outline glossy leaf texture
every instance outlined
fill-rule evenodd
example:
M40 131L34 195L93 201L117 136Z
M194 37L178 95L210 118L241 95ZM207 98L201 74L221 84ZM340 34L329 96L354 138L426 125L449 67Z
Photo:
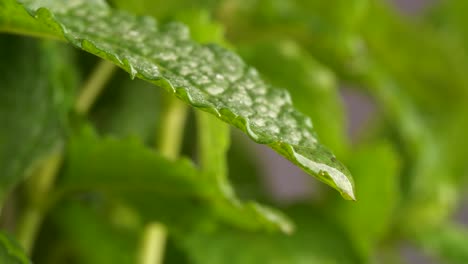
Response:
M17 243L9 236L2 232L0 232L0 263L11 264L31 264L30 260L28 259L26 255Z
M350 242L346 235L312 207L304 206L296 206L285 211L292 217L297 225L297 232L291 235L248 232L223 226L213 229L199 229L178 239L181 248L186 252L191 263L200 264L222 263L231 264L249 264L260 263L287 264L291 263L298 264L313 264L338 263L343 264L362 263L354 253Z
M348 143L345 134L346 129L345 127L343 107L340 96L338 92L337 78L329 69L322 65L297 43L292 40L279 40L275 42L262 42L241 46L239 52L246 61L256 67L265 79L277 86L286 87L291 95L295 106L302 112L310 117L314 122L314 126L321 141L325 144L333 149L335 153L342 154L346 152Z
M225 197L224 186L208 179L209 175L197 169L190 161L183 159L173 162L152 150L144 146L136 139L121 139L111 138L101 139L88 129L71 139L64 177L59 184L61 192L66 194L77 193L99 193L117 201L127 204L139 212L147 220L156 220L164 222L171 228L180 230L202 222L209 216L249 229L255 230L264 229L273 231L280 230L287 231L291 229L291 224L287 218L275 210L253 203L243 204L239 201L234 202ZM236 216L232 219L228 218L220 213ZM183 211L184 217L180 217Z
M0 73L0 123L4 126L0 131L0 194L1 198L19 181L25 178L33 168L54 151L58 151L62 147L66 124L66 115L70 107L70 98L73 93L74 81L69 72L69 68L63 67L68 59L66 48L56 43L45 42L5 35L0 35Z
M69 5L62 1L23 1L23 5L42 27L47 27L57 37L65 40L77 47L115 63L130 73L132 77L142 78L164 88L191 105L216 115L224 121L244 131L256 142L268 145L311 174L340 191L345 198L354 199L354 186L348 170L324 147L318 143L310 119L294 109L289 94L284 90L275 88L262 81L256 70L246 65L238 56L215 45L200 45L191 40L187 28L182 25L174 23L159 25L150 17L136 17L125 12L112 10L103 1L81 0ZM12 0L2 0L12 11L4 16L15 16L15 22L22 13L22 7ZM20 23L15 24L7 23L12 31L26 32L30 29L34 34L34 28L29 28Z

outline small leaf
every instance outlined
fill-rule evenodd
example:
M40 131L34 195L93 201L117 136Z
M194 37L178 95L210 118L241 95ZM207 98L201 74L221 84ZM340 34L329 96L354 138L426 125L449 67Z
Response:
M197 115L199 151L198 153L200 166L206 177L204 180L208 181L213 186L215 186L214 190L219 193L220 198L215 201L215 207L219 212L220 216L229 221L236 222L245 226L252 226L251 219L258 219L258 222L265 222L260 225L269 225L269 222L276 222L283 232L290 233L294 230L291 224L280 217L280 212L253 202L242 203L237 197L228 179L227 170L227 153L230 143L230 135L228 125L221 122L205 112L197 111Z
M344 228L348 233L355 247L364 258L370 259L376 251L376 246L386 238L393 222L401 192L399 187L400 181L400 166L398 157L395 150L388 143L382 142L376 142L376 143L365 145L354 151L353 155L349 163L354 172L356 182L359 186L359 191L361 199L356 203L344 203L340 199L326 207L328 211L333 212L334 217Z
M0 131L0 201L11 188L33 170L36 165L54 151L58 151L62 147L67 113L70 108L70 98L73 93L73 78L65 64L68 58L67 53L63 46L48 42L41 42L29 39L0 35L0 70L1 74L0 81L0 123L4 126Z
M53 221L57 226L59 234L54 235L63 238L62 243L66 243L70 250L69 254L73 255L78 259L77 263L98 264L104 263L127 264L132 264L137 263L137 258L139 242L141 230L137 228L131 228L119 226L111 221L110 216L79 203L75 201L62 204L52 215ZM62 260L63 264L67 260Z
M213 230L205 229L200 229L177 238L180 247L184 249L192 263L199 264L225 263L230 264L255 264L259 263L284 264L328 264L337 263L344 264L361 263L352 250L352 246L345 234L341 232L329 221L323 215L310 213L316 209L303 206L297 206L286 211L297 224L297 232L291 235L248 232L222 226Z
M250 229L289 230L291 225L286 218L278 212L256 205L244 205L239 202L235 204L225 198L222 187L216 182L208 180L207 175L199 171L190 161L183 159L174 162L169 160L160 154L144 146L137 140L100 139L89 130L85 130L80 135L72 137L69 147L69 151L64 176L59 184L60 190L65 193L80 192L95 192L130 205L137 210L148 220L158 220L178 229L190 227L210 216ZM220 214L228 214L236 217L232 219ZM186 216L180 217L181 211Z
M268 145L300 167L341 192L345 198L354 199L354 187L349 172L328 150L317 142L310 119L294 109L289 95L286 91L274 88L262 81L256 70L246 65L238 56L215 45L200 45L190 40L188 29L180 24L172 23L158 26L154 20L148 17L137 17L124 12L111 10L103 1L83 0L75 1L72 6L58 0L54 1L24 1L24 6L36 20L38 24L50 26L50 30L59 38L66 40L77 47L115 63L130 73L132 77L142 78L164 88L189 104L216 115L224 121L241 129L257 142ZM18 31L35 30L18 23L13 25L6 24L11 28L19 27ZM3 16L18 15L22 12L14 7L12 12ZM16 2L12 0L3 0L7 6L15 6Z
M28 259L23 251L17 243L11 238L2 232L0 232L0 263L11 264L31 264L31 263Z

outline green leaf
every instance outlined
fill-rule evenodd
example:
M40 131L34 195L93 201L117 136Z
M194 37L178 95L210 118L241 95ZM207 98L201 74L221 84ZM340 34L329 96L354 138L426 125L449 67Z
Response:
M368 56L385 68L389 75L404 85L406 91L416 105L431 114L427 119L446 118L444 114L465 101L468 96L467 90L460 88L468 85L468 78L463 70L468 66L464 43L456 38L458 31L451 31L451 35L444 31L438 31L426 23L416 23L403 17L396 11L384 4L377 2L371 5L371 10L366 18L374 22L364 26L362 35L366 42ZM388 42L394 40L395 36L400 36L401 40L397 48ZM451 12L449 17L456 17L455 13ZM415 56L421 58L420 60L412 60ZM443 108L444 112L437 110ZM458 1L447 1L449 3ZM444 90L439 87L446 87Z
M138 228L123 226L116 223L122 219L111 219L117 217L124 218L122 215L110 214L103 210L98 211L87 205L75 201L63 203L52 215L52 220L57 226L57 235L62 239L61 243L65 243L69 248L67 253L77 259L77 263L98 264L102 263L131 264L137 263L137 259L139 236L141 230ZM62 263L67 262L67 260L61 259Z
M108 1L115 5L118 9L122 9L138 15L150 15L162 20L173 19L176 14L182 10L193 10L211 8L219 1L213 0L200 0L196 1L186 0L178 0L169 2L164 0L155 0L151 1L143 0L135 0L131 2L123 0L112 0Z
M364 258L371 259L375 253L378 245L386 239L392 226L398 203L400 199L400 169L399 158L391 145L385 142L379 142L363 146L355 151L349 162L350 166L354 173L356 182L359 186L360 200L355 203L344 203L339 200L327 207L333 214L335 218L345 229L348 233L355 247Z
M11 264L31 264L26 255L17 243L11 238L7 235L2 232L0 232L0 263Z
M122 137L135 136L141 138L143 142L153 144L155 139L155 133L161 110L161 99L163 91L156 89L149 83L139 80L132 80L127 77L125 72L118 72L111 82L107 85L103 93L94 106L90 114L90 118L97 129L102 134L108 134Z
M336 76L329 70L318 62L296 43L289 40L279 40L275 42L263 42L242 46L239 53L250 63L258 69L261 74L274 85L281 87L287 87L292 97L294 103L300 111L309 116L314 122L314 126L321 141L332 148L335 153L341 154L346 151L347 143L345 133L346 132L343 109L341 98L338 92Z
M147 219L161 221L172 227L180 230L200 223L210 216L250 229L285 230L290 230L290 223L285 217L278 213L255 204L244 205L239 202L235 204L226 198L218 182L209 181L207 175L199 171L190 161L183 159L173 162L143 145L137 140L100 139L88 130L71 139L64 176L59 184L60 190L65 193L80 192L96 192L127 204L136 209ZM236 217L232 219L220 214L226 213ZM186 216L180 217L181 211Z
M352 250L352 246L347 237L322 215L317 213L314 208L302 206L287 210L297 225L297 231L292 235L247 232L222 226L215 229L200 229L177 238L182 248L186 251L191 263L199 263L208 264L215 263L238 264L254 264L258 263L281 264L333 264L338 263L342 264L361 263ZM310 212L315 211L315 215Z
M215 45L200 45L190 40L187 28L179 24L171 23L159 27L153 19L146 17L136 17L127 13L110 9L103 1L81 0L68 5L61 1L25 1L24 6L36 20L38 24L50 26L50 30L58 37L68 41L73 45L115 63L130 73L132 77L142 78L164 88L189 104L215 115L226 122L239 128L257 142L268 145L300 167L341 192L345 198L354 199L354 189L351 176L345 167L324 147L317 142L310 119L294 109L287 91L274 88L264 83L253 68L247 66L238 56ZM13 15L18 16L21 12L20 8L11 8L17 4L12 0L3 0L12 10L7 16ZM14 25L7 25L11 28L20 27L19 31L35 30L19 23Z
M468 84L468 79L463 71L467 66L465 57L458 44L450 37L446 38L427 25L413 23L402 18L394 11L380 3L374 3L367 19L375 21L364 27L363 34L368 45L369 61L373 61L365 75L363 84L368 87L377 99L391 125L391 129L397 132L407 164L402 184L406 201L402 218L407 232L420 231L425 228L433 228L449 218L456 207L458 182L466 167L466 162L460 159L466 150L459 138L465 134L466 126L463 118L467 96L465 88ZM397 35L402 37L398 47L388 44ZM411 60L415 57L421 57L419 61ZM428 43L421 47L420 43Z
M49 42L39 42L34 40L10 36L0 35L0 56L2 60L0 64L0 84L0 122L4 127L0 132L0 200L4 198L7 192L19 181L29 174L45 158L62 147L67 112L70 108L70 98L74 87L73 77L66 64L70 60L65 47Z
M421 235L418 239L419 245L430 255L442 261L441 263L450 264L463 264L468 262L468 230L464 227L451 224L447 224L444 226Z
M273 0L267 0L251 1L241 0L239 1L228 1L220 11L219 17L227 26L227 34L234 43L246 44L259 41L264 42L275 42L280 38L290 38L298 43L320 61L337 72L342 76L350 76L360 69L362 62L360 56L363 52L362 41L357 31L365 16L369 0L343 0L331 1L315 0L305 1L293 0L289 1Z
M224 124L207 113L198 111L197 118L199 143L198 150L200 166L206 177L205 181L209 182L219 194L220 198L215 201L215 208L219 211L219 215L228 221L237 222L241 225L246 226L252 225L250 219L258 219L259 223L265 221L263 225L267 225L272 222L280 221L279 225L284 233L290 233L294 230L290 222L276 218L281 215L279 211L276 211L253 202L242 203L236 196L232 187L227 177L227 152L230 144L229 129L228 125Z

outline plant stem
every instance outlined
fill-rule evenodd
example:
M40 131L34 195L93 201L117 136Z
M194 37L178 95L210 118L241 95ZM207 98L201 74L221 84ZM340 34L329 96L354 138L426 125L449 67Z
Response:
M36 175L31 178L27 186L28 188L28 203L20 218L17 228L17 238L20 244L29 255L32 251L35 239L47 208L46 201L47 203L47 194L52 187L59 169L62 163L63 156L61 151L49 157L38 170Z
M178 99L171 96L172 97L167 98L166 110L160 123L159 133L157 139L157 146L162 154L169 159L174 160L179 156L183 135L184 127L187 115L187 106ZM139 264L159 264L163 263L165 243L167 235L167 230L165 226L156 222L152 222L147 225L143 233L142 243L140 249Z
M172 96L169 98L167 98L166 107L165 113L162 115L162 119L160 123L160 128L159 133L156 140L158 148L163 155L169 159L174 160L178 157L182 143L182 139L184 131L184 127L187 115L187 106L177 98Z
M103 60L98 64L93 72L82 88L80 93L75 104L75 111L79 114L86 114L89 110L95 100L102 91L105 86L105 84L109 81L117 67L113 64L107 61Z
M63 150L61 150L48 158L31 178L27 185L28 197L28 202L19 220L17 227L17 238L20 244L28 254L32 253L34 243L45 215L48 209L48 194L52 188L59 170L62 164L64 156ZM116 67L112 64L103 60L93 72L83 87L75 105L75 109L78 114L85 115L88 111L102 90L105 84L110 78Z
M143 235L143 239L141 249L141 253L139 263L142 264L158 264L163 263L164 251L167 234L167 230L165 226L157 222L153 222L148 224L145 228Z

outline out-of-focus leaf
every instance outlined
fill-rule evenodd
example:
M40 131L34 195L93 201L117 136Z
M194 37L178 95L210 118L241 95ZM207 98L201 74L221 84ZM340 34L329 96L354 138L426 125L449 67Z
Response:
M143 142L154 143L156 134L155 133L160 112L161 98L161 91L154 89L151 84L140 80L130 80L124 73L119 73L107 86L105 90L93 108L91 115L93 122L100 132L122 137L135 136L141 138Z
M69 202L63 204L58 210L53 213L53 221L58 227L59 234L66 242L68 247L70 248L68 254L73 256L77 263L98 264L106 263L125 264L132 264L137 263L137 258L139 242L139 229L134 229L123 228L117 225L107 216L105 211L98 211L77 202ZM113 217L119 217L118 214Z
M418 232L426 228L437 226L453 212L457 198L456 183L464 160L460 158L465 148L461 146L449 148L457 144L449 143L465 131L463 121L454 126L452 122L464 111L462 106L466 100L468 81L463 71L466 66L462 59L464 55L454 51L455 46L441 38L434 38L436 32L428 26L412 24L381 3L374 3L367 19L376 21L363 28L369 55L375 65L367 71L364 83L377 98L402 143L402 149L407 160L405 171L407 176L402 178L405 189L405 208L401 214L406 224L406 229ZM397 37L402 39L397 47L389 46L389 42ZM422 58L416 64L414 57Z
M390 123L392 131L396 133L398 140L402 147L402 156L407 159L404 164L402 181L403 191L403 197L406 201L399 215L400 228L406 232L418 232L438 225L453 212L457 196L454 184L452 171L446 167L449 163L445 162L449 156L441 151L441 142L432 132L422 116L420 111L413 102L411 98L396 80L391 78L376 66L373 70L368 72L362 81L380 104L386 118Z
M5 35L0 35L0 55L1 59L0 66L0 122L3 126L0 132L0 201L14 185L28 174L48 155L62 147L66 118L70 103L70 98L73 93L73 77L69 67L64 66L70 61L66 48L55 43L37 41Z
M157 0L150 1L144 0L136 0L131 2L123 0L112 0L110 1L116 8L125 10L134 13L138 15L150 15L156 18L164 21L169 19L173 19L179 12L183 12L187 11L204 9L208 10L214 8L218 1L212 0L196 0L198 1L184 0L171 1Z
M442 261L441 263L448 264L463 264L468 262L468 230L464 227L449 224L439 228L439 229L428 232L419 237L418 240L419 245L430 255Z
M201 169L206 176L206 180L212 185L219 194L219 198L214 201L220 216L226 218L226 221L240 222L251 221L250 218L261 220L264 216L269 221L273 221L280 214L268 208L252 202L242 204L236 196L232 187L227 177L227 153L230 143L230 138L229 127L205 112L197 111L198 136L199 150L198 154ZM284 233L291 233L293 228L291 224L285 221L280 221L285 224L279 225ZM249 225L248 222L242 225Z
M356 182L359 186L359 201L355 203L343 203L339 201L328 207L333 213L335 217L347 231L355 246L364 257L368 259L376 252L377 246L385 237L388 233L395 219L395 215L400 196L399 161L398 156L389 143L381 143L369 144L355 151L349 162L350 167L353 171L355 176Z
M231 139L232 143L228 153L228 164L236 164L233 166L229 166L229 176L231 183L239 197L245 199L252 199L258 201L265 201L268 196L267 190L263 183L263 179L261 176L261 167L257 161L257 157L255 154L254 146L249 139L239 132L233 129Z
M226 41L224 34L225 34L223 25L214 21L208 11L203 9L193 10L181 11L177 14L176 19L182 22L187 25L190 29L190 33L192 38L196 41L203 44L210 43L214 43L220 45L224 47L228 47L232 46Z
M444 94L441 101L447 102L448 107L444 107L440 117L441 121L447 121L441 126L445 129L434 129L435 132L439 132L438 137L445 140L444 153L451 153L450 157L447 161L451 163L450 167L453 167L455 175L458 179L468 177L468 168L466 160L468 153L468 146L465 141L460 140L465 134L468 127L468 122L466 118L468 111L466 107L468 80L464 69L468 68L468 49L466 45L468 38L468 31L466 25L468 25L468 20L465 15L468 10L467 2L462 1L442 1L432 7L430 15L426 19L434 28L434 33L432 36L436 35L438 40L443 40L446 45L446 55L459 64L454 67L444 71L446 81L457 82L458 85L450 89L459 89L458 94L464 94L464 97L453 98L447 94L446 89L439 89L440 93ZM450 114L447 114L447 109L450 109Z
M305 206L287 210L288 214L292 217L297 225L297 230L293 235L256 233L243 231L221 226L215 229L200 229L177 239L187 253L192 263L199 263L208 264L212 263L243 264L265 263L274 264L332 264L361 263L352 250L352 245L347 237L322 215L318 214L314 208Z
M0 263L11 264L31 264L26 255L17 243L11 238L2 232L0 232Z
M349 171L324 147L318 143L309 118L294 109L289 95L285 90L277 89L263 82L254 69L246 65L238 56L215 45L200 45L190 40L187 28L179 24L172 23L158 27L153 19L146 17L137 17L124 12L112 10L103 1L89 0L81 0L69 5L62 1L38 1L31 0L23 2L25 7L40 25L49 25L53 33L59 38L67 41L77 47L115 63L130 73L132 77L142 78L164 88L185 102L217 116L222 120L242 130L258 143L266 144L320 180L335 188L347 199L354 199L354 187ZM21 16L23 9L13 0L4 0L10 12L3 15L7 18L11 16ZM14 30L24 32L30 30L34 33L35 28L26 27L21 23L3 25Z
M236 43L250 43L260 41L265 42L269 41L273 42L286 36L297 42L315 57L342 75L351 75L360 68L362 63L357 56L362 52L362 41L356 32L366 13L369 0L333 1L323 1L319 0L305 1L292 1L270 0L249 1L241 0L239 1L226 1L225 5L221 7L218 13L218 18L223 21L226 26L229 39Z
M338 92L336 79L333 73L319 63L293 41L279 41L275 42L260 43L243 46L240 50L241 55L251 64L256 67L265 78L275 85L281 87L287 87L292 97L294 103L300 111L311 117L314 122L314 126L320 139L337 153L341 155L346 148L345 126L341 98Z
M145 147L137 140L100 139L88 130L83 133L71 139L65 174L60 184L62 191L89 191L102 193L114 199L127 203L136 209L147 218L164 222L171 227L189 227L211 215L244 227L253 229L282 230L289 230L290 223L279 213L256 204L250 204L234 203L225 197L221 186L217 182L209 180L208 176L197 169L186 159L172 162L152 150ZM215 212L227 213L235 217L232 221L228 218ZM179 217L183 211L184 217Z
M423 117L428 119L443 118L448 111L450 111L460 103L465 101L468 95L468 90L460 87L468 87L468 79L463 69L468 66L466 53L463 49L463 45L458 44L451 39L451 35L445 36L426 24L416 23L400 15L386 4L376 2L371 5L371 9L366 18L369 22L363 29L363 36L365 40L367 51L374 61L378 61L381 67L384 67L387 73L403 85L406 93L410 96L416 106L424 110ZM399 45L395 46L390 43L398 37ZM446 1L450 3L459 1ZM416 56L419 60L413 60Z

